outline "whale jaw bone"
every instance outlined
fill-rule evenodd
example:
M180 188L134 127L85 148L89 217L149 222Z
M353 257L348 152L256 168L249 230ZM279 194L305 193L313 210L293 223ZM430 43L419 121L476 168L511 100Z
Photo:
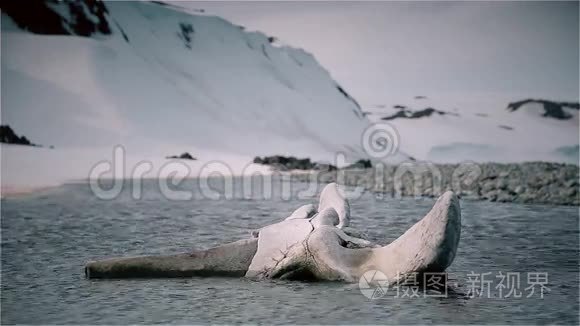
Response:
M182 277L201 276L234 276L284 278L302 278L356 282L368 270L381 271L390 282L395 282L412 273L433 272L443 272L453 261L458 247L461 229L461 216L459 200L453 192L448 191L441 196L427 215L389 245L381 247L364 240L346 235L340 228L347 225L350 215L348 203L343 197L338 198L336 184L330 184L322 191L318 214L311 206L303 206L293 218L262 228L256 237L227 244L214 248L176 255L117 258L91 262L86 265L85 272L88 278Z
M443 272L454 260L459 242L461 229L461 216L459 200L453 192L449 191L441 196L427 215L390 244L382 247L371 247L355 249L346 248L339 235L329 227L324 227L313 231L308 240L308 247L312 255L316 257L318 269L315 274L321 279L357 282L365 272L372 270L381 271L390 283L395 283L413 273L436 272Z

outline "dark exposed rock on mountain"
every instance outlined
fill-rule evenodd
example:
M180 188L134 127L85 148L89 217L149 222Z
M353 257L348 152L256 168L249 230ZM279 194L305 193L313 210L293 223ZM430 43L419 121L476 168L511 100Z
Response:
M514 130L514 128L510 126L504 125L500 125L497 127L507 130Z
M421 99L427 99L427 97L425 96L414 96L414 99L420 100Z
M290 170L311 170L332 171L337 169L334 165L323 163L313 162L308 158L304 158L300 159L292 156L287 157L278 155L274 155L276 156L254 157L253 163L257 164L268 165L274 168L274 169L283 171Z
M315 163L314 170L321 171L333 171L337 170L337 167L331 164L327 163L321 163L317 162L319 163Z
M410 109L401 109L393 115L381 118L384 120L392 120L400 118L407 119L416 119L431 116L435 114L440 115L444 115L459 116L459 114L452 112L437 110L433 108L429 107L422 110L414 111Z
M196 160L198 159L192 156L192 155L187 152L185 152L178 156L177 155L169 156L165 157L168 159L175 159L192 160Z
M24 136L20 136L20 137L14 132L10 126L6 125L2 125L1 127L0 125L0 143L15 144L22 145L37 146L39 146L33 143L32 143Z
M305 158L299 159L292 156L288 157L277 155L273 156L255 157L253 163L257 164L268 165L282 169L287 170L297 169L302 170L309 170L314 168L314 164L309 158Z
M372 168L372 162L369 160L361 159L356 162L346 167L345 169L363 169Z
M358 110L353 110L353 111L357 117L362 118L365 116L358 102L347 93L340 85L336 84L336 87L339 92L350 101L354 104L357 109Z
M546 117L561 120L567 120L572 118L573 116L565 111L564 108L580 110L580 104L572 102L556 102L547 100L537 99L526 99L521 101L513 102L508 104L507 108L511 113L517 110L525 104L534 103L542 104L544 109L543 117Z
M180 31L177 36L183 41L185 46L189 49L192 49L192 43L193 35L195 31L192 25L193 24L185 23L179 23Z
M405 109L408 108L404 105L394 105L393 108L396 109Z
M110 24L106 16L108 12L103 2L94 0L80 1L71 0L57 1L29 0L24 3L20 1L1 1L0 7L3 12L12 18L17 25L21 28L37 34L90 36L96 34L101 34L106 35L111 34L111 29ZM57 12L57 7L64 10L65 12Z

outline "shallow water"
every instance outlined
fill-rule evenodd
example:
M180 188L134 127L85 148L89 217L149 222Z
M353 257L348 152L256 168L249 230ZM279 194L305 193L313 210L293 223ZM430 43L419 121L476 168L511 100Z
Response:
M85 261L114 256L184 252L194 248L204 248L247 237L252 229L283 219L299 206L316 199L284 200L275 194L272 199L223 199L219 200L205 199L196 189L194 199L187 201L169 201L162 196L153 180L144 183L143 199L131 199L130 188L114 200L106 201L96 198L86 184L73 184L29 196L2 200L2 323L38 324L229 323L237 322L252 323L392 324L409 323L549 323L578 324L578 244L578 208L462 201L462 233L458 255L449 270L451 292L443 299L421 293L419 298L403 298L391 288L382 298L371 300L361 294L358 285L328 282L316 283L217 278L130 280L86 280L82 269ZM435 199L393 198L377 198L366 192L362 197L351 201L354 227L366 232L370 239L382 243L391 242L428 212ZM499 273L519 273L522 298L506 297L497 290ZM486 273L485 280L492 280L489 295L470 298L472 271L477 274ZM548 273L547 291L541 299L538 286L529 299L528 272ZM180 187L195 189L191 179Z

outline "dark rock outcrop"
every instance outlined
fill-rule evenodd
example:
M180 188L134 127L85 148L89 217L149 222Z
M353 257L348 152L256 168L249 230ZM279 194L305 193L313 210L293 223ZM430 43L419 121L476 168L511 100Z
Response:
M10 126L6 125L2 125L1 127L0 125L0 142L2 143L22 145L35 146L40 146L31 142L24 136L19 136L14 132Z
M580 110L580 103L568 102L557 102L548 100L538 99L526 99L521 101L513 102L508 104L507 108L511 113L516 111L525 104L534 103L542 104L544 109L543 117L551 118L559 120L567 120L572 118L573 116L565 111L564 108Z
M192 160L196 160L198 159L192 156L192 155L187 152L185 152L178 156L177 155L169 156L165 157L168 159L175 159Z
M327 163L315 163L314 168L312 169L319 171L336 171L337 169L337 167L331 164Z
M1 11L6 14L21 28L35 34L62 35L75 35L88 37L97 34L107 35L111 34L111 29L109 21L107 18L108 11L103 1L93 0L78 1L72 0L57 1L53 0L28 0L25 4L20 1L2 1L0 4Z
M400 118L407 119L417 119L431 116L436 114L439 115L444 115L459 116L459 114L452 112L438 110L428 107L422 110L414 111L410 109L403 108L399 108L399 111L391 116L383 117L382 120L392 120Z
M372 162L369 160L361 159L356 162L344 168L347 169L365 169L372 168Z
M268 165L274 168L274 169L283 171L290 170L311 170L330 171L337 170L335 166L331 164L321 163L317 162L313 162L308 158L298 158L291 156L288 157L279 155L273 155L275 156L255 157L253 163L257 164Z
M357 117L362 118L364 117L364 114L361 107L358 102L345 91L340 85L336 84L336 87L339 92L346 98L354 104L356 108L356 110L353 110L353 111Z
M183 41L186 48L191 49L192 49L192 45L193 35L195 31L193 25L189 23L179 23L180 31L177 36Z

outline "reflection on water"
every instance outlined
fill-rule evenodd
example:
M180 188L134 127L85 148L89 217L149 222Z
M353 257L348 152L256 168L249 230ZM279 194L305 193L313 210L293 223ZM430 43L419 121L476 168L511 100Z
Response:
M132 200L129 189L115 200L105 201L95 198L86 184L67 185L44 193L2 201L2 323L48 324L206 323L257 322L354 324L401 323L555 323L578 324L578 209L573 207L504 204L462 201L463 227L458 255L449 270L452 287L447 297L401 298L391 288L382 299L371 300L362 295L357 284L325 282L314 283L218 278L135 280L84 280L83 265L88 260L116 256L182 252L195 248L208 247L249 236L251 230L282 219L300 205L316 201L312 199L283 200L275 195L270 200L256 199L211 200L197 194L190 201L169 201L160 195L156 182L146 181L142 200ZM360 198L351 202L354 227L364 231L374 242L387 243L396 238L430 209L435 199L377 199L367 192ZM468 298L465 294L470 290L469 274L489 273L489 280L501 273L520 273L522 293L527 285L527 272L547 273L549 290L541 300L538 292L530 298L505 298L494 288L499 282L494 278L489 297Z

